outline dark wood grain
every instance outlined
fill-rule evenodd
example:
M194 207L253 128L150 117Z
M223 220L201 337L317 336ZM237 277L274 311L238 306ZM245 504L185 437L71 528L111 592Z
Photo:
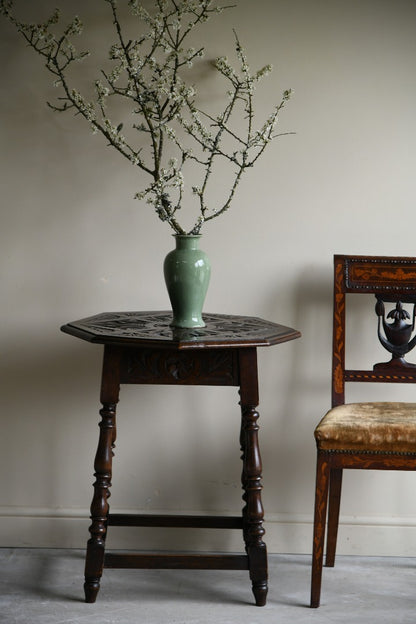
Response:
M85 569L85 600L93 603L97 596L104 567L220 569L248 570L256 603L260 607L266 603L267 589L267 551L263 538L262 469L259 441L257 347L274 345L298 338L301 334L294 329L256 318L215 314L203 315L207 326L203 329L177 330L170 328L171 312L118 312L101 314L64 325L61 331L90 342L105 345L101 385L100 436L94 464L95 472L94 493L91 509L90 538L88 542ZM191 516L147 514L110 514L109 500L112 474L112 460L116 437L116 406L118 402L120 384L146 384L235 386L239 388L241 417L240 440L243 467L242 472L243 508L240 516ZM134 526L231 529L240 529L245 553L233 555L227 553L205 554L196 553L178 554L105 552L107 529L112 526Z

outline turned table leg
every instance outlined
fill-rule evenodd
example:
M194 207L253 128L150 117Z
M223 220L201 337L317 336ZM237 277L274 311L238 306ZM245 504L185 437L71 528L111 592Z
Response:
M92 523L89 530L91 536L88 542L85 566L85 580L84 589L86 602L91 603L95 602L99 589L104 563L105 545L109 508L108 499L110 495L113 450L116 438L116 409L119 393L119 380L118 376L119 366L118 351L105 347L101 391L101 402L103 406L100 412L101 417L99 441L94 464L95 475L94 494L91 506L91 517Z
M243 510L243 533L249 561L250 578L252 582L252 587L257 606L265 606L268 588L267 553L266 546L262 538L265 532L263 525L264 512L261 497L262 486L261 482L262 474L262 465L258 439L258 433L259 427L257 423L259 415L256 409L258 402L258 387L256 348L240 350L240 401L242 417L241 432L241 441L243 468L242 475L243 499L245 503Z

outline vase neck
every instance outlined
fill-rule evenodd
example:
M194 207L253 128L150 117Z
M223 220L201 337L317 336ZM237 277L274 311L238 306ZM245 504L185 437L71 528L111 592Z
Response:
M202 235L175 235L176 247L178 249L199 249L199 241Z

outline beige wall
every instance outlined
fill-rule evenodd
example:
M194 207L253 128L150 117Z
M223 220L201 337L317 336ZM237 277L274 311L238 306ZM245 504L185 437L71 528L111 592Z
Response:
M276 142L242 184L230 213L207 226L202 244L212 260L213 274L205 310L259 316L302 330L302 340L259 351L261 429L268 545L271 552L310 552L315 455L312 429L329 405L332 255L336 253L415 255L416 7L414 0L237 0L237 8L206 26L207 46L213 56L232 53L232 27L236 27L254 68L272 62L275 70L266 83L259 105L263 113L285 88L292 87L296 94L282 114L280 130L297 132ZM92 478L92 462L98 434L98 395L101 349L60 333L60 324L103 311L168 308L161 268L163 258L173 245L169 229L132 197L141 187L141 178L77 117L52 113L44 103L55 94L41 62L3 19L0 23L1 75L1 305L1 461L0 546L82 546L86 541ZM227 389L132 387L122 389L111 508L139 510L232 512L240 509L238 426L239 420L237 391ZM415 474L350 473L346 476L340 550L345 553L416 555ZM133 532L129 545L164 547L171 545L198 546L201 534ZM108 6L103 1L70 2L92 25L94 41L109 44L103 19ZM205 548L240 549L240 537L214 531L201 536ZM49 10L57 4L55 0L39 0L26 10ZM114 528L109 544L127 545L123 530ZM367 349L380 356L371 323ZM399 396L391 387L384 396ZM228 182L218 178L218 190ZM202 85L209 98L209 82Z

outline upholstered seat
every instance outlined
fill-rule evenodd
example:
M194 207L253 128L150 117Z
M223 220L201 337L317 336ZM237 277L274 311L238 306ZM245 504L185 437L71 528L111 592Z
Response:
M366 403L354 403L340 405L328 411L314 431L318 449L325 450L363 451L397 453L416 453L416 403L388 402L370 402Z

